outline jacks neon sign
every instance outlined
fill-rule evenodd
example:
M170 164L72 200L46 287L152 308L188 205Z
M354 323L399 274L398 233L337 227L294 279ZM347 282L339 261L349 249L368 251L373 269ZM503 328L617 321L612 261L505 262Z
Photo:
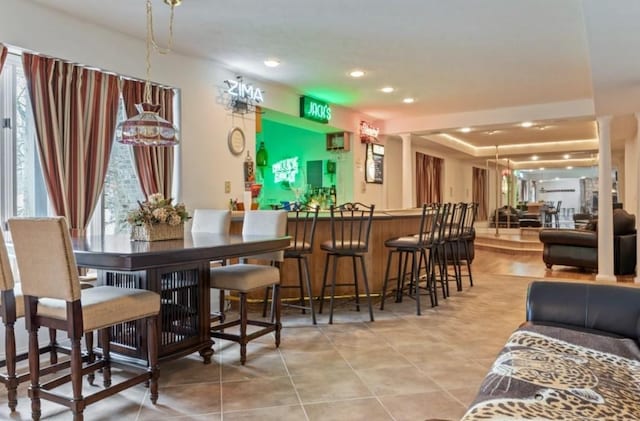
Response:
M332 111L330 105L325 102L306 96L302 96L300 99L300 117L325 124L329 122L332 116Z

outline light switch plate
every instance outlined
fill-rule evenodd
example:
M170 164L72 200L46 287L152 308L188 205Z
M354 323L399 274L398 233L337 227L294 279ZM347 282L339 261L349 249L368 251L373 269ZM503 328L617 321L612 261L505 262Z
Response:
M231 192L231 182L229 181L225 181L224 186L224 190L227 194Z

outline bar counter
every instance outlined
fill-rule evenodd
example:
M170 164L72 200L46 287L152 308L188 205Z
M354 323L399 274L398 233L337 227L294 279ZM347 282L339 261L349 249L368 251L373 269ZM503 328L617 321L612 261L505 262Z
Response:
M385 272L388 249L383 244L389 238L418 233L422 208L400 209L382 210L374 212L368 252L365 259L371 294L377 294L381 292ZM320 248L321 243L330 239L330 211L320 211L317 221L313 252L309 257L309 266L314 297L318 297L321 291L326 255ZM282 285L298 285L297 263L292 259L288 259L284 262ZM349 259L340 259L337 278L338 282L353 279L353 269ZM231 234L241 233L244 212L232 212ZM354 295L353 289L348 287L336 287L336 296L347 295ZM297 290L284 288L282 292L283 298L298 297ZM261 292L249 296L255 299L262 298ZM365 291L361 287L359 291ZM360 274L358 279L362 280Z

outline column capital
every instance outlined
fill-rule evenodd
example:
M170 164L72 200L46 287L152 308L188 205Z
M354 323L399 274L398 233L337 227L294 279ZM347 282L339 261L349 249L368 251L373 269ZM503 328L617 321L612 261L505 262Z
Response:
M596 117L596 118L598 125L609 125L612 119L612 116L610 115L606 115L604 116L600 116Z

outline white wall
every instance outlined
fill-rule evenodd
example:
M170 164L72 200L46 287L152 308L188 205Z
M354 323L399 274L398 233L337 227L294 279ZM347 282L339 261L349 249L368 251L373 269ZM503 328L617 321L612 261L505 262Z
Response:
M568 209L572 207L577 214L581 210L580 198L580 179L576 178L567 179L553 180L549 180L542 182L538 182L536 185L536 192L538 200L547 201L552 201L556 203L561 200L562 201L561 208ZM569 190L574 188L574 192L548 192L548 190ZM542 193L541 188L546 191Z
M638 202L637 191L637 183L640 182L638 167L639 164L636 160L636 149L638 146L635 138L625 140L624 161L624 177L619 177L625 182L622 188L619 184L619 190L624 194L619 200L623 201L624 207L629 213L635 214L636 212Z

